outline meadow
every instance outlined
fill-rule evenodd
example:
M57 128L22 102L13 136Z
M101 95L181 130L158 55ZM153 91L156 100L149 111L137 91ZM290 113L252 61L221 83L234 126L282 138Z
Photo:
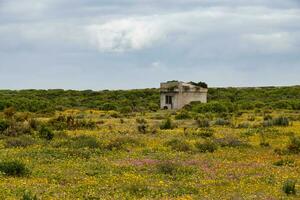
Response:
M209 199L300 199L300 112L299 105L300 87L295 87L286 88L244 89L214 89L210 91L210 104L194 103L178 111L158 110L158 91L154 89L135 91L122 91L95 93L90 91L78 92L79 96L72 104L71 96L63 95L71 91L57 91L55 96L52 91L0 91L0 102L3 106L0 116L0 199ZM86 95L91 96L87 100Z

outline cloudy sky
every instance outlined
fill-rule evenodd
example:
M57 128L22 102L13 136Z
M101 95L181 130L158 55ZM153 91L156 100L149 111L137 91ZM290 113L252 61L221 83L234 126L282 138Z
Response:
M97 90L106 89L120 89L158 87L160 82L168 80L199 81L205 81L211 86L253 86L276 85L293 85L300 84L300 0L139 0L0 0L0 88L5 89L42 88L91 89Z

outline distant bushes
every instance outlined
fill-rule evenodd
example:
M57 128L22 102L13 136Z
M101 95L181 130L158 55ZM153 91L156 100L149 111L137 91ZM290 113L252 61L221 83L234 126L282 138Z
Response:
M50 127L51 127L56 130L64 130L69 129L67 130L85 129L95 129L97 125L96 122L89 120L82 119L78 119L73 116L58 115L60 116L50 119L49 122L46 124Z
M190 110L197 113L210 113L208 112L215 113L225 113L234 111L233 104L229 102L219 102L213 101L205 104L201 103L192 103L191 106L192 106Z
M103 91L90 91L92 90L81 91L54 89L56 90L24 90L18 91L4 90L0 91L0 111L12 106L18 111L23 111L39 113L54 113L54 111L61 111L65 109L76 108L110 110L118 111L122 113L146 111L155 111L159 109L159 89L147 89L120 91L122 90L112 91L105 90ZM193 112L207 113L208 112L215 113L232 112L240 110L251 110L257 108L270 108L279 109L300 110L300 103L299 86L293 87L282 87L278 88L274 87L256 88L209 88L208 95L208 104L197 104L190 106ZM193 83L202 87L206 87L206 83Z

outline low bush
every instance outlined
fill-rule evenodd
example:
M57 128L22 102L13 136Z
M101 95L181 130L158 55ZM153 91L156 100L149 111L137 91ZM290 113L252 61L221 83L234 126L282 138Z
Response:
M271 115L267 114L268 115L264 115L263 120L264 118L264 121L272 120L273 118Z
M157 166L157 168L158 172L166 175L175 175L178 169L178 165L170 161L164 161L166 162L159 163Z
M287 145L287 150L289 153L296 154L300 153L300 137L293 136L290 138L290 142L288 146Z
M95 137L84 135L80 135L80 136L72 138L71 141L71 146L74 148L88 148L92 149L101 148L102 146Z
M0 120L0 134L3 134L6 129L8 129L9 125L8 121L4 120Z
M45 126L42 126L39 132L39 136L44 139L48 140L52 140L54 138L54 134L52 130L49 128Z
M196 121L198 127L201 128L206 128L210 127L210 121L208 119L204 118L197 118Z
M239 124L238 124L237 128L249 128L250 127L250 123L246 122L244 122Z
M222 147L234 147L232 148L241 147L247 147L250 145L247 143L242 141L237 138L233 137L225 137L223 138L215 139L215 142Z
M19 161L10 161L6 162L1 162L0 165L0 171L6 175L9 176L14 176L19 177L28 175L30 173L29 169L25 166L25 164Z
M288 118L286 117L281 116L273 119L265 120L263 121L263 125L264 127L277 126L289 126L290 123Z
M31 145L35 144L35 140L30 136L25 135L15 138L8 138L6 141L5 146L6 148L23 147L31 146Z
M296 180L292 179L287 179L283 184L282 190L284 190L282 191L288 195L295 195L296 193Z
M208 141L208 140L204 142L197 142L195 145L195 146L199 152L204 153L209 152L211 153L215 151L216 149L217 151L217 144L211 141Z
M292 166L290 167L294 166L295 162L293 159L281 159L281 160L274 162L273 165L278 166Z
M141 119L137 118L139 119L136 119L137 125L137 129L139 133L145 134L147 133L148 125L146 120L142 118Z
M189 135L190 133L191 135L200 137L204 138L208 138L213 136L214 132L214 130L209 128L205 128L203 129L193 129L189 131Z
M133 196L141 198L145 196L152 191L150 189L145 183L136 183L138 182L130 184L124 186L124 188L123 188L125 191L130 193L130 195L134 195Z
M191 119L192 117L187 111L183 111L179 113L175 116L175 119L178 120Z
M277 126L289 126L289 119L286 117L280 116L280 117L273 119L273 124Z
M38 200L37 196L33 194L31 193L33 192L25 191L23 195L21 200Z
M172 149L173 150L178 151L182 151L184 152L189 151L191 150L191 146L186 141L177 139L172 139L174 140L171 140L165 143L165 145L171 147Z
M217 125L224 126L229 125L232 123L230 121L225 119L220 118L216 120L214 124Z
M130 137L121 137L117 138L111 141L106 147L107 150L122 150L126 149L126 147L130 146L134 146L141 145L141 144L137 139Z
M165 129L173 129L173 127L172 120L169 118L168 118L163 121L162 122L160 126L160 129L164 130Z

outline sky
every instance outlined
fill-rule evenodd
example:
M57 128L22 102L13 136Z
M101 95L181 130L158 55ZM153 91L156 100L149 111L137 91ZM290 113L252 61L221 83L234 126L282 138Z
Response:
M194 81L205 81L210 87L247 86L271 86L300 85L300 0L139 0L0 0L0 89L51 89L56 88L86 90L153 88L158 88L160 83L169 80Z

